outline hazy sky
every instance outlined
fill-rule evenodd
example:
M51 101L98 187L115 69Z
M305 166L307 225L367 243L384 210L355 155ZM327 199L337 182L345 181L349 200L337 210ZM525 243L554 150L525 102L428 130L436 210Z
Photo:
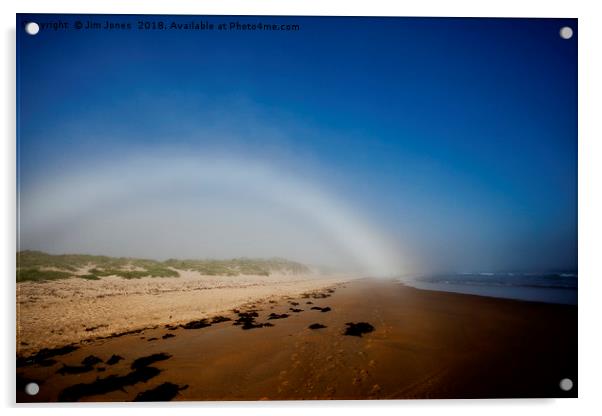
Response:
M18 31L18 111L20 210L20 249L150 257L285 257L313 264L342 266L378 274L421 271L510 271L575 270L577 266L577 21L570 19L433 19L206 17L215 24L230 21L299 24L299 32L188 31L109 31L43 30L34 37ZM19 20L41 22L91 20L78 15L20 15ZM559 28L569 25L576 35L568 41L559 36ZM137 23L139 16L110 19ZM191 22L186 16L162 21Z

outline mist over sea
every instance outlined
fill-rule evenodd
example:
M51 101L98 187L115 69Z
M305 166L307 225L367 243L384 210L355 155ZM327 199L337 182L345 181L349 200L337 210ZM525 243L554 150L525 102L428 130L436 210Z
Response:
M457 273L416 276L401 278L400 282L419 289L443 291L511 299L573 305L577 305L577 292L578 282L577 273L495 273L484 272L480 273Z

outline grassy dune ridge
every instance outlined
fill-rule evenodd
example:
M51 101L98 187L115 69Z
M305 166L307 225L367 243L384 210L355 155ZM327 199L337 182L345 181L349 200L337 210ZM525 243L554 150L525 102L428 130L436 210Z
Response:
M127 279L135 279L145 277L180 277L178 270L189 270L198 272L203 275L220 276L255 275L267 276L275 272L281 272L293 274L301 274L310 272L309 268L303 264L279 258L267 259L260 259L238 258L226 260L187 260L171 259L164 261L124 257L115 257L91 255L73 254L53 255L38 251L26 250L17 253L17 282L32 281L47 281L70 278L81 278L91 280L97 280L105 276L117 276Z

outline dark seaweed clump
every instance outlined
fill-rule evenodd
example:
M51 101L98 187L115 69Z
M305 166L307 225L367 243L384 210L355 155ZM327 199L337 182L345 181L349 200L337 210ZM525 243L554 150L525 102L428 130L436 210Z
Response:
M162 337L162 339L166 339L171 338L176 336L170 333L166 333L168 334L164 334Z
M258 313L255 311L251 311L247 312L238 312L239 317L232 325L240 325L243 330L247 330L257 328L270 327L274 325L270 323L256 323L254 319L258 317Z
M346 323L347 327L343 335L356 336L361 337L363 333L368 333L373 332L375 328L370 324L365 322L361 322L357 323L348 322Z
M211 323L214 324L220 323L222 322L231 321L231 318L226 317L222 316L215 316L214 318L213 316Z
M89 355L82 360L81 365L77 365L75 366L63 364L63 366L56 372L61 375L70 374L79 374L91 371L93 370L95 365L99 363L104 362L100 358L93 355Z
M62 402L70 402L77 401L83 397L97 395L105 394L110 392L124 389L124 387L133 385L140 382L145 382L158 375L162 371L154 367L141 367L123 376L117 375L111 375L104 378L98 378L94 381L90 383L80 383L66 388L58 395L58 400Z
M283 314L270 313L270 314L267 319L269 320L280 319L288 318L289 316L289 315L285 313Z
M319 323L313 323L315 324L311 324L308 328L313 330L318 329L326 328L326 326Z
M17 357L16 363L17 367L20 367L28 365L39 364L46 366L50 363L49 359L56 356L65 355L78 349L78 347L74 345L68 345L63 347L55 348L44 348L39 351L35 354L31 356L27 357Z
M289 310L296 313L304 311L302 310L304 309L293 308L289 308Z
M247 323L253 323L258 316L258 312L238 312L238 317L239 318L234 321L233 325L243 325Z
M94 381L90 383L82 383L70 386L63 390L59 395L58 400L70 402L79 400L83 397L104 394L118 390L123 390L126 386L130 386L140 382L146 382L161 373L160 369L153 367L149 367L150 364L171 358L171 355L164 353L158 353L136 359L131 365L132 371L124 375L111 375L104 378L98 378Z
M205 319L201 319L199 320L191 321L185 324L182 324L181 327L185 329L199 329L211 326L211 324Z
M318 310L322 312L327 312L331 311L331 308L329 307L319 307L315 306L317 307L311 307L312 310Z
M327 298L331 296L331 294L325 293L312 293L310 297L314 299L320 299Z
M57 363L59 361L52 359L46 359L38 362L37 364L43 367L49 367Z
M188 388L188 385L181 386L168 382L166 382L152 389L139 393L134 399L135 402L144 402L165 401L169 401L173 399L178 393L180 391Z
M155 362L160 361L166 360L172 357L171 355L166 353L157 353L151 355L139 358L133 361L131 365L131 369L139 369L147 366Z
M111 365L113 365L124 359L123 357L113 354L106 362L106 364Z
M63 364L63 365L64 366L57 370L57 373L62 375L71 374L79 374L91 371L93 370L93 366L89 365L75 365L75 366Z
M89 355L82 360L81 364L86 365L93 366L99 363L103 362L103 360L93 355Z

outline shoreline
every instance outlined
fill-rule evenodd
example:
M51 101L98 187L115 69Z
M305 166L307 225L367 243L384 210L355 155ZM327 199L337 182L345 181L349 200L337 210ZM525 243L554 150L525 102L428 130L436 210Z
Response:
M422 291L442 293L446 293L486 298L490 299L510 301L539 304L548 305L557 305L578 307L577 303L553 302L554 301L520 298L516 297L496 296L491 294L477 293L459 290L453 290L440 288L420 287L417 285L413 285L409 283L401 281L396 281L396 282L409 288ZM551 290L574 290L572 289L548 289ZM574 292L578 292L576 288Z
M415 278L399 278L398 282L407 286L422 290L429 290L450 293L454 293L503 299L552 304L577 306L578 302L578 287L547 287L512 285L466 284L462 283L434 283L422 281Z

